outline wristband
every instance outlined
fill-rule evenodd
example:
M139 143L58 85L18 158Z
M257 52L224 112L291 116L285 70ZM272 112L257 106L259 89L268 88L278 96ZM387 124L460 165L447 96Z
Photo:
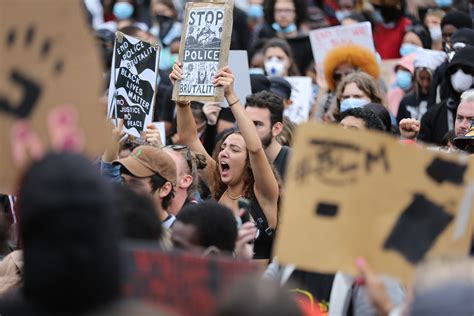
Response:
M229 108L230 107L234 105L239 102L239 99L237 99L237 100L233 102L228 104Z
M189 106L190 106L191 102L189 101L178 101L177 100L176 105L179 107L183 108Z

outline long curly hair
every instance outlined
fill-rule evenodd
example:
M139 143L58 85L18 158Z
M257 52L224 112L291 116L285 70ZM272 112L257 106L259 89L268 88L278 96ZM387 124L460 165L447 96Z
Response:
M253 174L250 163L248 151L246 150L247 154L245 164L245 170L242 176L244 180L244 190L242 196L248 199L254 194L254 184L255 180ZM213 195L214 199L218 201L226 190L228 186L222 182L220 172L218 166L217 166L214 172L214 182ZM221 150L221 146L228 137L233 134L241 134L238 130L232 129L223 135L221 139L216 143L212 156L214 160L218 163L218 156Z
M324 74L330 90L335 92L336 88L336 84L333 78L333 71L340 65L346 63L353 65L356 69L364 72L370 75L375 79L378 80L380 76L380 68L374 53L370 50L359 45L353 44L348 44L337 47L331 50L326 56L324 62Z

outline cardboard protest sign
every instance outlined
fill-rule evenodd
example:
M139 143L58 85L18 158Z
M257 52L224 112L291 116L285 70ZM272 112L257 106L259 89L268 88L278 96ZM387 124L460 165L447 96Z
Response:
M124 132L140 138L140 134L153 119L153 107L155 99L159 60L159 46L148 43L122 33L118 32L116 34L111 70L111 77L109 86L108 105L108 117L124 119Z
M284 111L284 115L288 117L290 120L296 124L299 124L307 121L309 116L313 100L312 81L310 77L284 77L290 83L292 88L291 97L292 104Z
M126 265L127 269L124 285L125 297L148 301L154 304L158 304L182 315L213 315L218 296L222 294L228 286L241 277L258 271L258 266L250 263L215 257L197 257L187 253L165 252L140 246L129 247L127 253L128 261Z
M325 57L329 51L336 47L347 44L356 44L372 50L375 54L375 49L373 41L371 26L370 22L363 22L351 25L330 27L314 30L309 32L310 39L317 70L322 71Z
M409 283L412 277L414 265L424 259L440 255L468 255L474 224L473 208L474 188L474 162L466 156L449 155L432 152L413 146L400 144L396 139L388 135L371 132L345 130L339 127L307 123L300 126L296 136L294 153L287 175L287 183L275 251L280 262L296 264L301 269L330 273L340 270L356 274L355 261L358 256L364 256L377 272L391 274Z
M183 64L184 79L175 83L173 91L173 100L222 101L223 97L223 89L215 87L212 82L214 76L219 69L227 65L231 38L232 24L233 1L226 2L190 2L186 3L181 41L179 59Z
M239 50L231 50L229 56L229 66L234 74L235 80L234 86L235 92L238 98L243 102L247 99L245 98L252 93L249 68L247 51ZM227 100L223 101L224 106L228 106Z
M98 102L104 91L101 65L90 29L87 25L82 0L66 1L46 0L29 1L25 0L2 0L0 4L0 61L0 158L0 193L13 193L15 183L22 169L33 158L39 158L50 149L84 151L89 154L98 154L102 152L110 135L105 118L106 107Z

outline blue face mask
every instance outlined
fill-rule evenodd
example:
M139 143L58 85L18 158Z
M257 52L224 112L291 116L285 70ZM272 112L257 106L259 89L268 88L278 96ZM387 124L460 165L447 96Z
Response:
M247 13L250 18L254 18L254 19L258 18L263 17L264 13L263 6L258 4L251 4L248 9Z
M415 53L419 48L419 47L413 44L407 43L403 43L400 48L399 52L402 57L403 57L412 53Z
M291 33L297 31L297 28L295 24L293 23L289 25L285 28L281 28L277 23L274 23L273 22L272 27L276 32L283 33Z
M443 8L452 6L453 2L452 0L436 0L435 3L436 1L437 6Z
M123 20L128 19L132 16L134 12L134 8L133 5L127 2L118 2L114 5L113 9L113 13L115 17L119 20Z
M363 99L351 98L347 98L342 101L340 105L340 111L341 113L349 109L356 108L360 108L367 104L369 102Z
M412 76L410 72L403 70L398 70L396 74L396 85L405 91L410 90L412 86Z

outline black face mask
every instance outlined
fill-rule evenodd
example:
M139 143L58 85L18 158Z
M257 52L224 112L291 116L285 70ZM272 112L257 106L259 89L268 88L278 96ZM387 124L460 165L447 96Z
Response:
M160 29L160 33L159 35L160 39L163 39L173 26L173 18L166 16L158 14L156 15L155 16L157 22L158 22Z
M384 23L391 23L399 21L403 14L403 12L399 9L395 7L391 6L374 5L374 8L379 11L382 17L383 17Z

